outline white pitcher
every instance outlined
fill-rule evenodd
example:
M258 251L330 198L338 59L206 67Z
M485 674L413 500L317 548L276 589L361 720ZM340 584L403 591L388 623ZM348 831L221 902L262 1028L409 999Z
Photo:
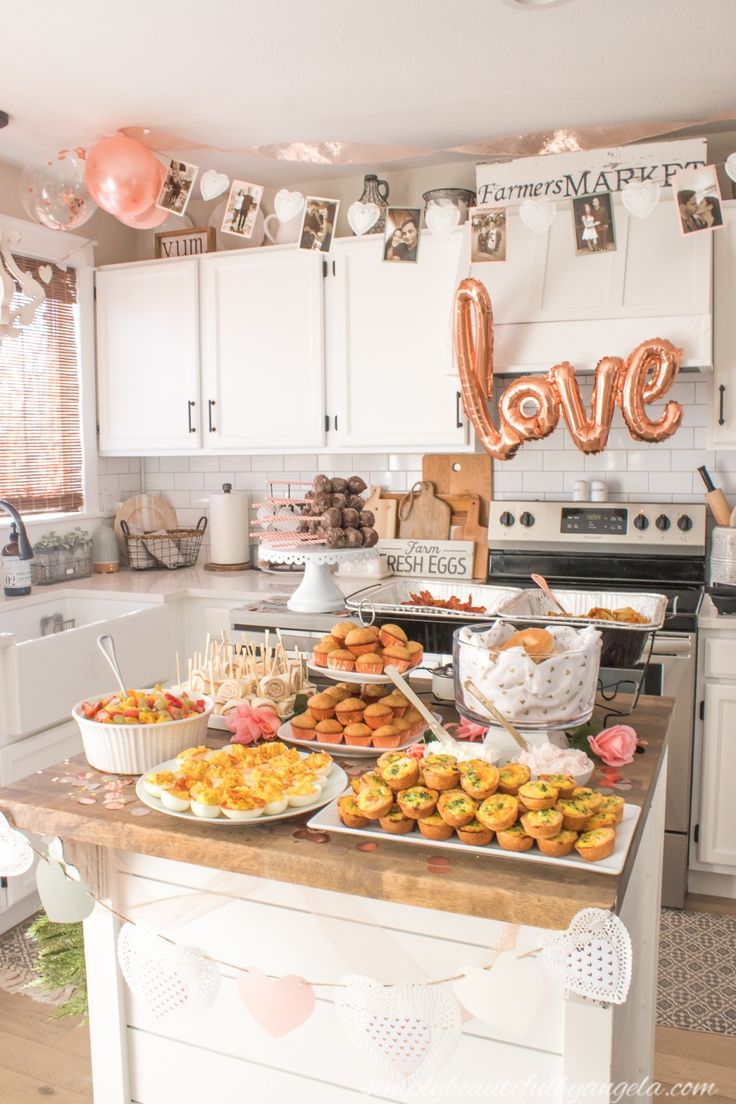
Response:
M281 222L276 214L271 214L266 217L264 223L265 234L272 244L281 244L294 243L299 239L303 209L287 221ZM276 224L273 233L271 229L272 223Z

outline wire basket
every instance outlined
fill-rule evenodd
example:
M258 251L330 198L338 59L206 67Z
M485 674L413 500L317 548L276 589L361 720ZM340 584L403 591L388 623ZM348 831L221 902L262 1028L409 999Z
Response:
M198 557L203 537L207 527L207 519L203 515L198 522L196 528L182 528L139 534L131 533L126 522L121 520L121 527L126 540L129 564L133 570L172 569L194 566Z

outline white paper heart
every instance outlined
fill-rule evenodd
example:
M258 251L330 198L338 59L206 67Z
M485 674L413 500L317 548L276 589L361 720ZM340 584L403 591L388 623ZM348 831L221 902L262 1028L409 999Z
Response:
M527 228L540 235L546 232L552 224L556 217L557 211L555 204L549 200L543 199L527 199L519 206L519 215L521 220Z
M659 201L661 190L660 185L653 180L639 182L630 181L621 191L621 197L623 205L630 214L642 220L650 215Z
M170 1022L196 1019L211 1007L216 1000L220 984L220 974L217 965L194 948L171 944L143 925L126 923L121 928L118 939L118 960L123 977L133 993L146 1007L155 1019Z
M631 982L632 952L630 936L625 926L618 916L601 909L590 908L579 911L573 918L567 930L558 934L544 947L542 958L567 991L608 1003L621 1004L625 1002Z
M452 232L459 223L460 219L460 209L453 204L441 205L430 201L425 211L425 221L428 229L437 236L445 236Z
M53 273L50 265L40 265L38 271L39 278L45 282L43 283L49 284L52 278Z
M50 920L59 923L74 923L86 919L94 909L94 901L84 881L72 879L66 875L61 864L53 859L40 859L36 871L37 888L44 908Z
M0 826L0 876L7 877L17 876L24 873L30 869L34 860L34 854L27 839L19 832L9 826L3 816L4 825Z
M304 209L305 197L301 192L297 191L292 192L286 189L280 189L276 194L274 198L274 210L280 222L287 222L298 215Z
M455 995L468 1012L491 1027L518 1035L524 1035L534 1022L544 998L544 976L539 966L531 957L519 958L514 950L499 953L490 969L475 967L460 968L465 976L454 983Z
M736 151L728 156L724 164L725 172L732 181L736 182Z
M370 202L365 204L359 201L355 201L349 207L347 213L347 219L349 224L355 235L360 236L369 231L376 223L380 216L380 210L377 204Z
M200 190L202 197L205 201L211 200L222 194L229 186L230 182L229 177L223 173L219 173L213 169L209 169L204 172L200 180Z
M369 1054L372 1067L378 1066L387 1076L406 1085L422 1083L445 1064L457 1046L461 1030L460 1006L443 985L408 984L385 987L367 977L349 976L341 980L346 987L337 991L336 1010L347 1036L355 1045Z

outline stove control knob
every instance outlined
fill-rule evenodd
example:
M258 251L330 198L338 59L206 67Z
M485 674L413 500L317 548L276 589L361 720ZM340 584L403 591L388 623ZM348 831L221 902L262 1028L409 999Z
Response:
M660 514L656 519L655 523L657 528L661 531L665 531L669 529L671 524L670 519L664 514Z
M523 512L520 517L520 524L525 527L529 527L533 526L535 519L533 515L528 512Z
M635 517L633 522L634 526L637 530L642 531L647 529L649 525L649 521L646 515L640 513Z
M514 515L508 511L504 511L500 516L499 520L501 525L505 527L509 527L513 525L515 521Z
M693 522L689 515L682 515L678 518L677 525L680 530L684 532L689 531L693 526Z

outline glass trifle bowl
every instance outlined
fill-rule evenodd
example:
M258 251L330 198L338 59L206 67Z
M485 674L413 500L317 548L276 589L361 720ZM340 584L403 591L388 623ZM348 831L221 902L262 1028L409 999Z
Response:
M572 727L586 723L592 715L598 682L601 650L601 634L596 628L561 625L529 630L528 625L518 628L508 621L497 621L474 629L468 626L454 632L453 655L456 706L461 715L480 725L496 727L499 723L465 685L469 679L500 713L524 733L545 735L552 730Z

